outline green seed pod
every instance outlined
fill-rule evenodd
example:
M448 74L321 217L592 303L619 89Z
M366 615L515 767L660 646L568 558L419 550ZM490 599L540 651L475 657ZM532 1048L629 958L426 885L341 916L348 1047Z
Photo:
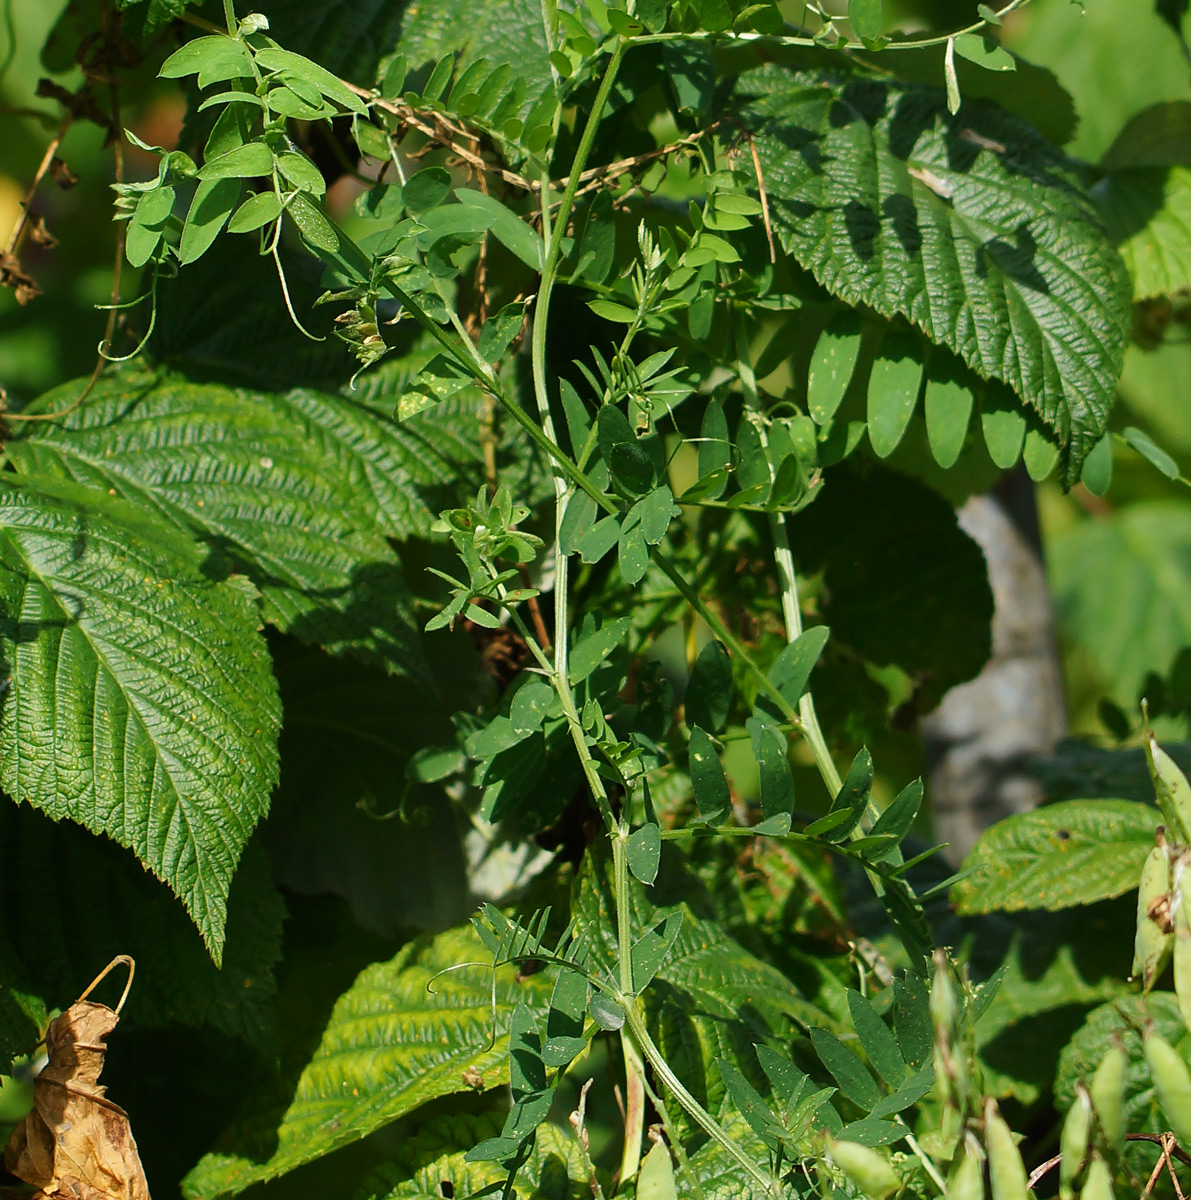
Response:
M1095 1154L1088 1169L1087 1178L1081 1193L1081 1200L1114 1200L1114 1196L1111 1172L1106 1162L1100 1155Z
M1146 748L1147 758L1156 799L1172 835L1181 846L1191 842L1191 784L1173 759L1161 749L1152 731L1147 729Z
M1191 1072L1180 1054L1150 1028L1146 1032L1143 1042L1145 1056L1150 1069L1158 1100L1172 1131L1180 1142L1191 1142Z
M1141 980L1144 992L1148 992L1163 970L1171 952L1173 939L1169 922L1171 875L1169 853L1163 841L1150 851L1143 866L1139 884L1135 946L1132 975Z
M1180 885L1175 893L1172 906L1174 910L1174 928L1173 975L1178 1006L1185 1025L1191 1030L1191 923L1189 919L1187 900Z
M1074 1195L1074 1186L1083 1169L1089 1151L1093 1107L1088 1089L1082 1084L1077 1084L1076 1097L1064 1121L1060 1139L1060 1159L1059 1176L1061 1200L1071 1200Z
M1113 1042L1093 1076L1089 1089L1093 1106L1105 1144L1113 1153L1119 1153L1123 1147L1125 1129L1124 1094L1125 1079L1128 1057L1124 1048L1119 1042Z
M959 1004L951 969L944 950L937 950L934 955L934 974L931 986L929 1001L929 1010L937 1033L941 1031L945 1032L949 1042L956 1032L959 1014Z
M1029 1194L1027 1174L1022 1158L1010 1129L999 1113L995 1102L991 1097L986 1100L985 1111L985 1142L989 1163L992 1200L1029 1200Z
M857 1187L873 1200L883 1200L901 1187L901 1181L886 1158L874 1150L854 1142L844 1141L832 1141L827 1149L828 1158L840 1168Z
M985 1200L983 1157L974 1138L967 1134L965 1138L965 1147L957 1163L953 1168L948 1179L946 1194L947 1200Z

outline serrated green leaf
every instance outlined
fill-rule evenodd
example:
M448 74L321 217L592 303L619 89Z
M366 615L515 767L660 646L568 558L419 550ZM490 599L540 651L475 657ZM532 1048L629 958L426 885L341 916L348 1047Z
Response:
M99 382L85 405L61 422L30 423L25 437L10 446L11 460L25 470L48 472L146 503L175 526L201 537L260 585L266 619L306 640L351 653L395 671L425 675L411 604L398 561L384 538L428 531L432 518L412 483L416 445L405 446L393 426L359 404L312 392L256 393L125 371ZM54 392L37 402L55 406Z
M827 75L790 74L772 65L743 77L741 92L752 97L742 115L754 133L774 222L786 248L826 286L853 304L868 304L887 316L902 314L985 376L1004 380L1056 432L1068 455L1065 480L1074 483L1084 458L1104 430L1129 330L1129 276L1064 160L1024 123L986 102L967 105L960 126L949 117L940 91L867 79L842 82ZM1003 155L959 137L961 130L1010 149Z
M987 70L998 71L1012 71L1016 69L1016 61L1011 54L989 37L975 34L964 34L955 38L955 53Z
M129 852L66 821L55 823L29 806L0 803L0 831L10 864L0 885L0 921L5 932L0 956L6 989L19 981L36 981L38 991L63 1009L82 993L98 968L120 953L132 955L137 964L136 983L122 1012L140 1027L164 1028L173 1024L218 1030L265 1054L275 1053L273 967L280 957L285 905L273 882L269 860L255 839L245 850L228 896L227 934L221 969L215 966L197 930L170 891L148 874ZM47 863L54 863L56 886L48 894L43 886ZM16 1049L29 1053L40 1034L35 1033Z
M893 661L924 679L925 696L941 696L941 690L977 675L991 648L992 597L983 550L958 526L954 510L937 493L905 475L873 467L863 473L838 466L831 483L809 509L785 520L803 572L824 569L827 598L820 610L834 637L875 663Z
M962 913L1039 909L1054 910L1093 903L1136 888L1143 861L1151 848L1161 815L1151 806L1123 800L1068 800L1006 818L985 832L964 862L966 874L952 889L952 898Z
M423 938L403 948L394 959L367 967L338 1001L317 1047L282 1112L260 1111L251 1124L227 1134L220 1149L206 1156L183 1180L182 1192L190 1200L213 1200L217 1196L237 1194L253 1184L273 1179L381 1128L432 1099L469 1089L462 1073L479 1072L488 1087L508 1081L507 1023L514 1006L521 1000L543 1007L549 992L540 975L518 982L508 967L497 973L494 1030L489 967L482 965L488 954L473 931L451 930L431 940Z
M1191 168L1176 165L1120 170L1109 173L1095 195L1109 233L1118 247L1133 279L1133 298L1139 300L1177 293L1191 286Z
M0 488L0 644L12 679L0 719L0 781L13 799L31 804L56 819L71 819L126 846L181 898L217 962L222 952L228 890L241 852L254 826L267 811L277 772L278 697L256 611L254 591L240 581L215 582L204 576L198 547L174 530L93 489L48 482Z
M444 633L427 639L436 667L440 695L432 695L407 676L387 676L351 658L336 658L287 638L273 639L274 664L286 719L279 742L284 769L263 834L277 882L292 894L343 896L357 925L389 939L414 929L439 929L464 921L475 908L457 814L428 783L463 772L466 764L449 717L452 711L488 699L489 681L470 642ZM508 875L496 887L513 886L533 856L509 853L505 861ZM485 869L499 870L498 854L486 860ZM438 756L425 751L441 747Z

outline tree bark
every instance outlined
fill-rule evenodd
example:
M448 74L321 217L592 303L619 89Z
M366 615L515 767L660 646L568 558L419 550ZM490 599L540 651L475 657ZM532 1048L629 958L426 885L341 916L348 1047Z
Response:
M937 709L923 721L935 836L948 844L947 857L958 864L984 829L1005 816L1035 807L1043 797L1041 787L1024 769L1032 756L1051 751L1068 726L1050 593L1043 562L1034 487L1021 465L988 494L971 498L959 512L960 526L981 545L986 557L995 606L991 658L977 678L948 692Z

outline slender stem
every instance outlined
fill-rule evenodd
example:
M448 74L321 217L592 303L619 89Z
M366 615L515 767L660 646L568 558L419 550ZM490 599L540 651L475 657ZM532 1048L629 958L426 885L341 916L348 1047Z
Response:
M671 580L681 595L703 619L715 635L746 668L753 676L760 688L777 706L789 724L801 729L802 723L798 712L782 694L752 657L742 643L707 604L701 595L696 592L662 552L656 548L651 555L656 564Z
M768 34L752 32L735 33L707 32L702 31L691 33L674 33L642 34L632 38L635 45L679 41L720 40L735 43L759 42L768 45L781 45L824 48L824 44L813 36ZM986 33L994 23L985 18L961 28L947 33L919 39L892 41L881 47L882 51L912 50L941 45L955 38L967 35ZM1014 11L1025 7L1032 0L1011 0L998 14L999 20ZM840 46L830 45L831 49L863 51L871 49L861 41L851 39Z
M626 1081L624 1142L620 1169L618 1177L618 1189L637 1176L640 1164L645 1120L645 1083L643 1062L629 1032L622 1026L620 1034Z
M226 26L229 35L235 37L238 31L238 22L235 13L233 0L223 0L223 8Z
M903 1137L909 1147L922 1164L927 1173L943 1195L947 1195L947 1184L932 1160L927 1155L920 1145L907 1124L899 1115L898 1121L906 1130Z
M797 578L783 513L768 513L782 600L782 605L788 643L793 643L803 632L803 628ZM831 755L817 717L812 694L807 690L799 700L799 716L803 735L810 746L817 767L832 799L838 794L842 786L842 780ZM763 444L768 444L761 423L761 403L743 316L737 315L735 331L738 374L746 407L754 415ZM776 470L771 462L771 480Z
M625 1010L626 1022L644 1057L658 1077L696 1124L725 1150L731 1158L771 1196L779 1197L775 1182L755 1164L699 1103L673 1071L660 1050L651 1038L642 1018L630 1000L626 997Z

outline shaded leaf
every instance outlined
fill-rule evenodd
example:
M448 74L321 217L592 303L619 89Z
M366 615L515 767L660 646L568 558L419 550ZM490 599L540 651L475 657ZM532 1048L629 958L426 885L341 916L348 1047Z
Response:
M367 967L336 1005L318 1046L283 1111L260 1110L249 1122L229 1133L220 1147L205 1157L183 1181L183 1195L194 1200L239 1193L254 1183L275 1178L387 1124L431 1099L470 1089L463 1073L477 1072L493 1085L508 1081L507 1036L493 1038L490 980L483 945L471 930L452 930L432 940L422 939L403 948L393 960ZM497 974L496 1028L505 1029L515 1003L524 998L544 1005L548 992L539 976L518 984L509 970ZM477 965L443 974L439 972L471 961Z
M11 680L0 719L0 778L7 793L59 820L69 818L128 847L181 898L218 962L223 944L228 889L244 844L267 808L277 773L276 737L281 713L252 591L241 579L217 583L204 575L198 550L191 541L96 490L46 483L38 487L5 486L0 492L0 645Z

